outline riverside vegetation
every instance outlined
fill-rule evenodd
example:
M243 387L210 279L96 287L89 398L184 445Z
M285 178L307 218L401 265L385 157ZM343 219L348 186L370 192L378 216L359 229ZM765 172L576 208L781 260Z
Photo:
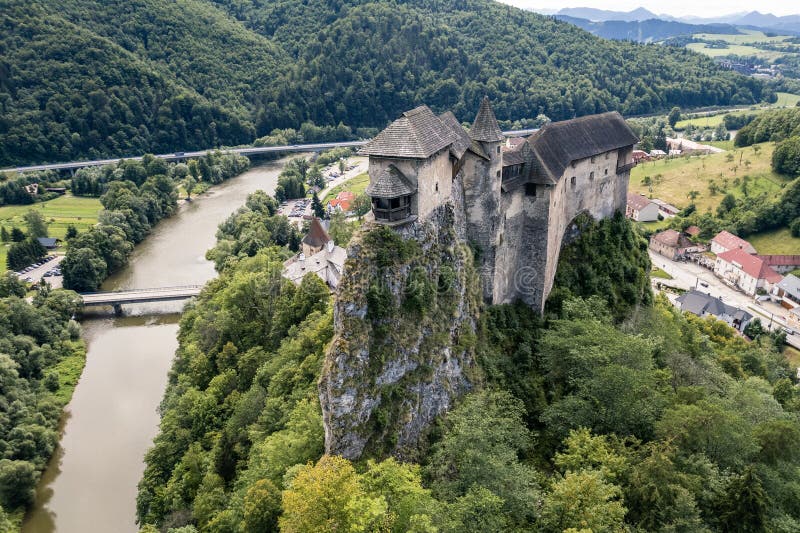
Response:
M569 24L488 0L415 0L408 2L349 0L324 2L278 1L187 0L179 4L155 1L11 0L0 15L3 60L0 64L0 165L180 151L246 143L282 128L297 128L313 135L364 135L362 128L380 128L404 111L425 102L436 111L452 110L461 121L471 118L481 96L491 96L498 118L510 126L526 126L542 113L555 121L613 109L629 115L665 111L675 106L749 105L774 98L774 92L760 81L718 68L710 58L675 47L604 41Z
M11 531L21 518L25 510L33 501L35 487L41 472L49 460L58 442L58 426L63 407L67 404L80 375L85 357L85 347L80 337L80 326L70 319L80 306L80 301L75 293L69 291L40 289L29 304L25 299L27 289L14 275L7 273L0 276L0 401L0 531Z
M240 212L221 226L219 245L211 252L220 274L187 309L180 326L180 345L163 402L161 429L148 455L136 505L142 531L204 532L433 531L794 531L800 528L800 488L795 479L800 457L792 443L800 437L800 402L792 371L767 333L748 343L722 322L682 315L665 300L652 297L647 280L649 265L645 241L622 216L601 222L581 221L582 235L565 249L544 318L522 305L481 306L476 337L468 341L476 355L474 386L430 431L416 463L400 462L375 445L356 462L324 454L324 435L317 386L333 331L332 301L326 286L312 274L297 287L280 276L282 262L290 253L283 223L267 195L255 194ZM431 288L431 298L419 299L420 290L402 291L409 302L372 298L367 313L400 317L405 328L415 327L407 317L427 311L443 293L416 268L404 283ZM395 261L425 261L410 241L399 260L376 230L367 228L357 242L390 266ZM241 248L242 235L267 226L260 238ZM353 387L369 386L369 376Z
M239 174L249 167L249 161L246 157L229 154L211 153L188 164L169 164L148 154L140 161L124 161L103 167L85 168L78 171L72 181L73 191L78 194L99 195L103 208L98 217L98 224L68 239L67 253L62 265L65 287L81 292L97 290L103 281L126 264L135 244L141 242L158 221L171 215L177 208L177 185L181 184L189 194L200 184L216 184Z

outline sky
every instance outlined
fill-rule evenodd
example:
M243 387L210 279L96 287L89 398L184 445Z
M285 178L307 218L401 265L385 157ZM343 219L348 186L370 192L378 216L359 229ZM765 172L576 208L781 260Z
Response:
M674 16L697 16L704 17L717 16L740 12L746 12L757 10L763 13L771 13L779 16L800 13L800 4L795 0L772 0L766 3L738 0L673 0L666 2L659 0L574 0L567 2L556 0L500 0L505 3L528 9L543 9L556 10L566 7L588 7L619 11L629 11L641 6L657 14L666 14Z

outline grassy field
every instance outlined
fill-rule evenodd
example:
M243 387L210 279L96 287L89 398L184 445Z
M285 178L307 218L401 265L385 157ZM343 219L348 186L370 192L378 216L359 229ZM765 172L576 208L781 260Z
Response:
M357 196L364 192L369 183L369 175L365 172L354 177L331 189L322 200L323 205L326 204L337 196L339 192L346 191L352 192Z
M674 278L669 274L663 270L659 268L653 268L650 273L651 277L655 278L671 280Z
M28 210L35 210L41 213L47 222L50 236L63 239L68 225L73 224L81 232L97 223L98 214L102 207L98 199L94 198L75 197L70 195L66 195L46 202L27 205L14 205L0 207L0 226L4 226L9 231L15 226L24 230L25 226L23 216ZM0 273L6 270L7 245L0 245Z
M800 95L782 92L777 93L778 100L773 104L773 107L795 107L800 100Z
M792 367L800 367L800 351L793 347L786 345L784 348L783 353L789 363Z
M698 195L693 201L700 212L714 210L725 195L731 193L738 197L744 196L744 177L747 176L747 190L749 195L754 196L762 193L777 194L789 180L771 171L771 158L774 147L774 143L762 143L758 153L751 147L706 156L686 157L659 160L638 165L631 171L630 190L654 198L659 198L682 208L692 202L689 197L689 191L697 191ZM713 183L719 190L713 195L710 189ZM651 182L650 187L644 184L645 177L649 177Z
M788 228L781 228L781 229L765 232L749 236L747 239L756 249L759 254L777 254L800 255L800 238L796 238L792 236Z
M790 37L781 35L770 37L760 31L750 30L742 30L742 34L708 34L702 33L693 35L695 38L708 41L721 40L733 44L748 44L769 42L770 43L778 43L784 41Z
M754 56L769 61L773 61L785 54L779 51L767 50L760 49L753 46L735 44L731 44L726 48L708 48L706 43L689 43L685 46L690 50L704 54L710 57L719 57L732 55L747 56Z
M698 128L705 128L712 129L722 123L726 114L736 115L757 114L771 109L787 107L794 107L800 99L800 95L782 92L777 92L777 102L772 104L755 107L748 109L737 109L730 111L723 110L716 114L685 119L677 122L675 126L675 130L682 131L691 124Z

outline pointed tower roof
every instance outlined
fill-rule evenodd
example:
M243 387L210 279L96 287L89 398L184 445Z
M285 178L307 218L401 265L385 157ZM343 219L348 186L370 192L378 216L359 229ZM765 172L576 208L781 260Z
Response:
M483 142L498 142L504 139L502 132L499 126L491 106L488 96L485 96L481 102L480 107L473 124L469 132L471 139Z
M322 226L318 218L314 217L311 221L308 232L301 242L315 248L324 246L331 238Z

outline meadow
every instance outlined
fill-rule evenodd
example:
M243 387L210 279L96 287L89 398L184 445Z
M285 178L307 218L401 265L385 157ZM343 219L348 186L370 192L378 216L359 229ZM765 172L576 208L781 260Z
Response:
M331 200L335 198L341 191L348 191L352 192L357 196L365 192L365 190L369 183L369 176L366 172L357 175L350 179L331 189L322 200L323 205L325 205Z
M736 115L757 114L771 109L796 106L800 99L800 95L783 92L778 92L776 102L767 106L754 107L747 109L738 108L728 111L722 110L717 113L701 116L692 117L678 121L675 126L676 131L681 131L690 125L703 129L712 129L722 123L726 114Z
M0 227L5 227L10 233L12 226L25 230L23 215L30 210L38 211L48 223L49 236L63 239L70 224L75 226L79 231L83 231L96 224L99 212L102 208L100 201L96 198L76 197L68 194L49 201L27 205L10 205L0 207ZM6 271L6 258L8 246L4 244L0 246L0 271Z
M773 172L771 168L771 158L775 143L764 143L759 145L705 156L679 157L643 163L634 168L631 173L630 190L654 198L659 198L682 208L694 202L700 212L714 210L727 192L741 198L746 192L751 196L765 193L771 195L777 194L790 179ZM692 201L688 195L694 190L696 197Z
M800 255L800 238L794 238L788 228L781 228L781 229L764 232L749 236L747 239L756 249L759 254L777 254Z

